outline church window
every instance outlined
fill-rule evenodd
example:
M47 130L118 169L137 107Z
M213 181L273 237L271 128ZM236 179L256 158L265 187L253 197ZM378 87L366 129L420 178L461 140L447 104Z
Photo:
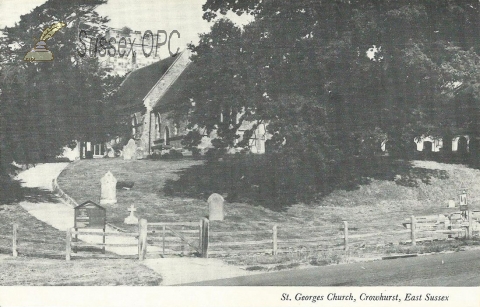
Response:
M155 113L155 136L157 139L161 137L161 118L159 113Z
M138 124L136 116L134 115L132 118L132 134L134 137L137 133L138 132L137 129Z
M175 122L173 129L174 127L174 135L178 135L178 126Z

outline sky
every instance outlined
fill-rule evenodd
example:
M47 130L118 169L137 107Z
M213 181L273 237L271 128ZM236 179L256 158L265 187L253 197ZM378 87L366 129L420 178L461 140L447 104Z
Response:
M198 33L208 32L211 24L202 19L202 5L207 0L108 0L108 3L97 8L97 12L103 16L108 16L111 20L108 25L113 28L121 28L125 26L143 32L150 29L154 34L159 30L164 30L169 33L176 29L180 34L180 38L175 38L175 46L172 38L172 50L176 50L177 46L181 48L190 42L198 42ZM28 13L37 6L46 2L46 0L0 0L0 28L7 26L12 26L20 20L20 16ZM237 23L244 24L248 20L243 17L239 17L234 14L230 14L227 16Z

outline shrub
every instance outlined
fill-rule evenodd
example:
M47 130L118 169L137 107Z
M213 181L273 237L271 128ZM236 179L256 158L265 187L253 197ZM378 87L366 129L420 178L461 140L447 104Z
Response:
M149 159L156 160L178 159L179 159L183 158L183 154L179 151L174 149L171 149L170 151L163 153L154 153L148 157Z
M181 152L174 149L171 149L168 154L170 159L179 159L183 158L183 154Z

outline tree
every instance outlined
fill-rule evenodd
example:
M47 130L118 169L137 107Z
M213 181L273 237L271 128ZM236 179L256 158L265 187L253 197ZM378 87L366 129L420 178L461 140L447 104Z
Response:
M405 156L413 139L424 134L439 136L473 129L478 117L479 90L480 5L478 1L436 1L432 0L398 1L383 0L331 1L308 0L290 1L284 0L250 1L208 0L204 7L204 18L210 20L230 10L238 14L253 14L256 20L242 29L224 19L217 20L209 33L202 35L199 44L191 47L198 77L191 86L191 96L195 102L190 120L192 125L218 131L217 146L233 146L237 137L236 126L233 122L218 121L220 112L231 114L242 112L244 120L268 122L268 132L273 136L270 145L274 151L326 168L332 164L346 164L357 156L372 158L386 138L391 142L393 151ZM455 107L455 97L467 90L472 94L467 108L465 100ZM454 117L450 115L452 108L463 115ZM312 120L312 114L317 114L318 120Z
M121 32L121 34L125 36L129 36L133 30L131 28L124 26L126 27L122 27Z
M70 1L50 0L26 15L21 16L20 22L13 27L5 28L6 37L1 45L0 55L1 62L0 127L1 156L0 163L4 171L6 165L13 161L21 163L31 163L53 157L61 153L63 146L71 145L74 140L102 141L106 139L113 122L106 108L106 103L113 89L112 84L119 83L115 78L107 76L105 71L99 67L98 59L87 55L82 57L78 50L81 46L78 33L82 30L94 37L103 30L108 19L100 16L94 11L96 6L106 3L106 0L80 0ZM60 21L66 23L66 27L56 33L54 37L48 41L48 46L54 55L54 62L23 62L23 56L32 48L44 29L54 23Z

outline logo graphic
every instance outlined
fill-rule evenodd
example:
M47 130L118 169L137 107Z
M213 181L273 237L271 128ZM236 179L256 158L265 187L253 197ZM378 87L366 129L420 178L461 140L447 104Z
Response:
M53 52L49 51L46 44L46 40L50 38L58 31L62 28L66 26L66 24L62 22L57 22L59 23L54 24L43 31L42 35L40 37L39 41L36 43L34 48L25 55L24 60L27 61L53 61Z

